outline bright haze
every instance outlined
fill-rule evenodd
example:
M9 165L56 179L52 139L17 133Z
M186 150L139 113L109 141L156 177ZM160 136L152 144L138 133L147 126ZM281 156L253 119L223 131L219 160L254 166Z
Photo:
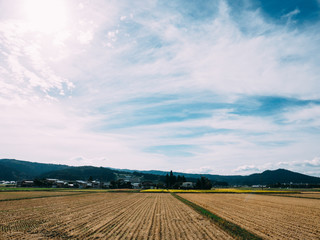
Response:
M193 1L177 0L145 1L15 0L1 0L0 7L0 158L11 158L46 163L55 163L79 166L88 165L120 168L169 170L199 173L226 174L248 174L269 169L284 168L320 177L320 0L239 0Z

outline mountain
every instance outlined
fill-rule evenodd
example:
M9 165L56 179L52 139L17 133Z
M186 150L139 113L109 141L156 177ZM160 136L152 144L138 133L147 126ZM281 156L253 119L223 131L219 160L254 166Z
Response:
M52 178L66 180L87 180L91 177L96 180L106 181L110 181L116 179L117 174L127 174L142 177L143 180L157 181L162 180L161 176L150 174L134 172L121 171L119 170L101 167L85 166L77 167L65 165L52 164L48 164L32 162L18 160L12 159L0 159L0 180L20 180L33 179Z
M51 178L69 180L88 180L91 176L93 179L97 179L103 181L108 181L115 180L116 176L115 171L110 169L101 167L84 166L82 167L69 167L64 169L48 172L43 174L38 177L41 178Z
M197 179L203 176L207 177L210 180L214 182L226 182L232 185L257 185L255 184L267 185L279 183L309 183L320 184L320 178L307 175L291 171L284 169L278 169L276 170L267 170L261 173L257 173L246 176L238 175L223 175L201 174L194 174L178 172L172 172L176 175L184 175L188 179ZM169 172L154 170L150 170L146 171L140 171L138 172L153 174L161 175L165 175Z
M277 169L277 170L270 171L272 170L267 170L260 174L253 174L248 176L244 181L244 183L248 185L257 184L267 184L286 183L300 183L319 184L320 182L320 178L306 175L304 174L299 173L290 171L285 169Z
M160 181L164 182L165 176L168 172L155 170L145 171L134 170L124 169L126 170L90 166L76 167L64 165L51 164L47 164L32 162L9 159L0 159L0 180L16 180L40 178L54 178L66 180L87 180L91 175L93 179L98 179L104 181L114 180L118 174L130 175L137 177L141 177L145 180L154 181ZM283 169L278 169L276 170L267 170L261 173L257 173L246 176L236 175L224 176L226 175L198 174L194 174L178 172L174 172L174 175L183 175L189 181L195 181L203 175L213 182L226 182L230 185L258 185L256 184L267 185L281 183L299 183L320 184L320 178L307 175Z
M63 169L70 167L66 165L51 164L47 164L25 161L18 160L12 159L0 159L0 179L3 180L15 180L32 179L44 173Z

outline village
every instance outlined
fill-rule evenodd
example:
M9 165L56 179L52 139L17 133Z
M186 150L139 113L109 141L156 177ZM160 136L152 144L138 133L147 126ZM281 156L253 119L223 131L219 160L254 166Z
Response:
M12 181L0 181L0 186L7 187L29 187L52 188L66 188L89 189L119 189L123 188L130 189L148 189L167 188L166 184L159 180L147 180L142 177L132 175L122 174L118 174L116 180L108 181L102 181L96 180L91 177L87 180L65 180L53 178L37 179L30 180ZM184 182L175 183L175 187L183 189L191 189L195 188L195 183L193 182L184 181Z

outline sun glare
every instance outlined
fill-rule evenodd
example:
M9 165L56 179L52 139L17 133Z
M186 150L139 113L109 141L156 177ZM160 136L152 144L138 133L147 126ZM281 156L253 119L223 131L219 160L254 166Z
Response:
M67 11L65 1L61 0L25 0L24 3L24 10L27 19L27 23L34 29L41 32L48 33L52 33L60 30L66 27L67 21Z

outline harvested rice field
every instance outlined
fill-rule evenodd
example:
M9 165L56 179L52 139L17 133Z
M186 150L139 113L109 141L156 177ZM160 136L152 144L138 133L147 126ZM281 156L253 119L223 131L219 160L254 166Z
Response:
M300 194L282 194L279 196L283 195L281 196L286 196L300 198L304 198L319 199L320 201L320 192L303 192Z
M59 197L5 201L0 202L0 239L232 239L228 234L223 231L206 218L196 212L169 194L157 193L91 193L89 194L75 195Z
M63 192L45 191L19 191L13 192L15 191L10 191L8 192L0 192L0 201L16 199L17 199L36 198L54 196L69 195L80 194L77 192Z
M290 197L273 196L252 194L178 194L182 197L197 204L202 207L223 218L238 225L243 228L265 239L320 239L320 207L319 200L315 199L309 199Z

